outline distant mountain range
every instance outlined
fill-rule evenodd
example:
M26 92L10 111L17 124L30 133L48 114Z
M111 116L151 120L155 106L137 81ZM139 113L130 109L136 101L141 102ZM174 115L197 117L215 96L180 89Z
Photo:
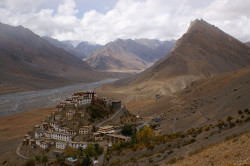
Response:
M33 33L32 31L21 26L15 27L0 23L0 82L1 82L0 86L1 92L10 90L17 91L28 89L45 88L57 87L68 84L79 82L85 82L94 81L102 79L102 75L96 72L87 64L80 59L72 55L60 48L56 47L46 40ZM49 40L52 41L58 44L58 42L54 40Z
M78 57L82 59L86 57L86 55L82 52L74 48L73 45L72 45L69 43L67 44L63 42L57 40L46 36L43 37L43 38L48 41L53 45L59 48L61 48L68 52L69 53Z
M250 47L250 41L248 42L244 43Z
M77 41L59 41L55 39L45 36L46 37L42 37L51 43L51 44L59 48L61 48L63 49L69 53L78 57L82 59L86 58L88 56L94 51L99 48L103 46L101 45L92 43L85 41L81 42Z
M79 51L85 55L85 57L83 58L90 56L93 52L94 51L102 47L102 45L92 43L85 41L81 42L75 47L75 48Z
M60 41L64 44L65 44L70 47L74 48L78 47L76 46L82 41L76 40L67 40L63 41Z
M154 62L163 57L173 48L175 41L166 41L162 42L158 40L142 39L133 40L129 39L125 40L121 39L116 39L118 40L113 41L94 51L91 55L84 59L88 64L98 70L115 71L123 72L126 71L126 72L135 71L135 72L142 71L152 65Z
M128 39L126 40L122 39L118 39L103 46L98 44L91 43L86 41L81 42L77 41L59 41L55 39L48 37L42 37L55 46L63 49L69 53L78 57L82 59L96 70L104 71L125 72L140 72L151 66L155 62L166 55L174 46L175 41L163 41L148 39L138 39L134 40Z

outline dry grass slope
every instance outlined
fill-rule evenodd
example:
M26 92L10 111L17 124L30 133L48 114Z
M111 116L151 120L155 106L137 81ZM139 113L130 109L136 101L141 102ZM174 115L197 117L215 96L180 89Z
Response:
M250 165L250 146L249 142L250 138L250 134L249 133L238 137L233 138L222 143L217 144L206 147L200 150L200 152L184 159L179 161L176 161L178 162L172 165L174 166L190 166L188 165L197 166L223 165L232 166L246 166ZM165 162L167 163L162 164L162 166L167 164L169 162Z

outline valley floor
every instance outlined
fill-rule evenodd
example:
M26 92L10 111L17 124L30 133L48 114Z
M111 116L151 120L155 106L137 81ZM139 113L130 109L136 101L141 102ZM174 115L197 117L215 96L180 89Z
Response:
M54 106L49 108L45 108L28 111L10 116L2 117L0 117L0 156L5 152L12 150L15 150L18 144L20 144L21 140L23 139L23 135L25 135L28 131L32 130L32 127L37 124L40 124L46 115L51 114L51 112L55 110Z

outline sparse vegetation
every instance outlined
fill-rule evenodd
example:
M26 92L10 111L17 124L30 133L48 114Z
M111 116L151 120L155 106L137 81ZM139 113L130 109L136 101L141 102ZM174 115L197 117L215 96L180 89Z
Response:
M29 159L25 162L24 166L35 166L35 160L33 159Z
M169 164L173 164L177 162L177 159L176 158L172 158L166 163Z
M35 155L35 157L36 163L40 163L41 161L41 156L39 155Z
M90 114L90 118L89 121L91 122L95 122L96 120L105 118L112 114L114 111L111 106L107 105L106 104L105 102L99 99L96 100L91 102L91 103L86 109L89 114Z
M243 114L242 110L239 110L238 113L239 115Z
M48 161L48 156L47 155L43 155L41 161L45 166Z
M122 134L126 136L131 136L136 133L136 127L135 129L132 125L128 124L126 124L122 127L121 134Z
M148 160L149 163L153 163L153 160L151 159Z
M167 154L169 155L173 153L173 150L172 149L168 151Z
M233 118L230 116L228 116L227 119L228 123L229 121L230 123Z
M87 166L91 165L91 161L89 156L87 154L83 159L82 164L81 162L81 166Z
M74 157L72 158L76 159L78 155L77 150L72 148L73 147L67 146L69 147L66 147L64 155L66 157Z
M126 150L122 153L127 153L125 152L131 150L136 151L141 149L146 148L149 152L154 149L155 146L158 145L164 144L168 142L168 145L166 145L167 149L158 151L158 155L154 156L158 158L161 157L160 153L164 153L166 151L167 155L166 155L162 158L169 158L174 151L175 148L180 148L183 146L196 142L196 137L204 131L205 132L209 132L210 128L212 131L208 136L204 137L205 140L209 138L209 136L211 136L217 134L234 127L237 125L241 125L244 121L250 120L250 118L241 120L236 117L232 116L228 116L227 118L222 120L220 119L217 124L210 124L206 126L194 128L192 128L188 130L184 133L180 133L161 135L162 134L156 135L154 132L149 126L146 126L135 133L137 134L132 135L132 139L128 142L126 142L114 144L110 152L108 153L119 154L123 152L121 151ZM143 158L149 158L148 161L151 159L149 157L153 154L151 153L146 153L141 156ZM197 150L188 154L192 155L195 154L200 153L200 149ZM238 109L238 115L244 115L245 112L241 111L241 113ZM218 129L220 130L216 130L216 127L220 128ZM225 139L231 139L231 137L229 137ZM237 135L233 135L234 138ZM178 160L175 161L173 158L173 162ZM191 139L187 139L190 138L191 136ZM235 121L232 120L235 119Z
M183 134L182 133L178 133L165 135L158 135L156 136L154 132L149 126L145 126L144 128L140 129L141 130L132 135L132 137L130 141L126 142L120 142L113 144L111 150L108 152L111 153L114 151L122 152L120 151L123 149L129 149L136 150L144 148L146 148L150 150L153 150L155 145L159 145L178 138L182 138Z
M100 144L95 144L94 146L91 144L89 144L84 151L85 151L85 154L90 157L97 157L97 156L102 154L103 152L103 148L98 145Z

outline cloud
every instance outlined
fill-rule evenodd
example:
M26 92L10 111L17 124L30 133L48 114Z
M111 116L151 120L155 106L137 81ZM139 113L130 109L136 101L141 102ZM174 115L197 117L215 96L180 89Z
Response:
M250 2L243 0L212 0L208 1L192 0L131 0L120 0L110 9L104 13L101 13L96 10L85 11L83 15L79 17L79 12L76 8L78 4L77 1L71 0L58 1L54 0L58 3L57 8L45 8L39 9L40 6L50 0L42 0L38 1L28 0L22 0L23 4L27 6L31 6L31 8L24 7L19 9L16 5L20 4L21 0L4 0L0 2L0 21L13 25L22 25L28 28L42 36L47 35L62 40L84 40L104 44L118 38L148 38L164 40L178 39L187 30L190 21L198 18L202 18L212 24L217 26L226 32L243 41L250 41L250 34L249 30L250 24L250 13L248 10L250 7Z

